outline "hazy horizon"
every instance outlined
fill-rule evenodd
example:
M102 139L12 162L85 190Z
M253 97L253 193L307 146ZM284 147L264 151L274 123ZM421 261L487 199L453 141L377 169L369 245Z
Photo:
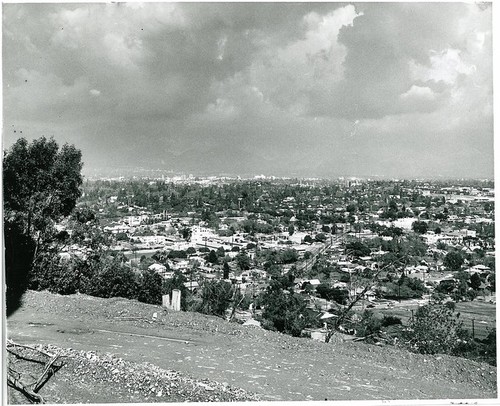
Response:
M82 150L86 175L101 168L111 172L127 167L209 175L220 174L335 178L342 177L494 179L493 129L492 14L490 3L123 3L106 4L74 4L3 4L3 142L6 149L21 135L29 140L45 135L61 143L69 142Z

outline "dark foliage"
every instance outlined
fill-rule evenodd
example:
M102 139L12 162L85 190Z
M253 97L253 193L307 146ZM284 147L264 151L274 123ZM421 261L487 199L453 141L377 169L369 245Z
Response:
M4 228L5 250L5 265L6 273L5 273L7 289L6 290L6 303L7 317L11 315L21 304L21 299L28 286L29 279L29 275L32 265L32 260L35 249L35 243L31 237L23 233L21 225L16 222L4 222Z
M443 263L448 270L453 272L458 271L460 270L463 263L464 263L464 259L462 254L458 251L450 251L445 257L443 261Z
M459 320L459 316L454 314L451 309L441 304L430 304L420 307L417 311L409 327L404 333L404 338L408 348L412 351L424 354L435 354L439 353L444 354L459 355L463 352L468 350L467 345L471 343L472 339L469 332L463 328L463 323Z
M358 240L354 241L346 244L346 248L345 250L347 254L352 255L357 257L370 255L371 251L369 247L365 244L362 242Z
M80 187L82 183L81 170L81 152L74 147L66 144L61 149L53 139L48 140L43 137L29 143L22 137L4 154L3 165L3 192L4 216L7 295L7 314L11 314L18 308L22 294L27 287L30 273L38 258L56 242L56 232L53 227L56 222L69 215L75 206L77 200L81 195Z
M147 270L142 272L137 282L137 299L142 302L158 305L161 305L162 301L162 277L158 274L150 270Z
M262 316L265 321L264 327L297 337L301 336L302 330L308 326L315 325L315 321L306 307L307 304L302 296L293 292L289 278L283 276L283 278L272 280L262 298L262 304L264 308Z
M203 283L202 294L202 302L198 311L205 314L223 316L232 302L234 292L231 284L224 281L211 281Z
M383 320L382 318L381 325L382 327L386 327L394 325L402 325L402 321L399 317L391 315L384 315Z
M319 297L330 301L334 301L340 304L345 305L347 302L349 295L348 291L344 289L332 288L325 284L321 284L316 287L316 291Z

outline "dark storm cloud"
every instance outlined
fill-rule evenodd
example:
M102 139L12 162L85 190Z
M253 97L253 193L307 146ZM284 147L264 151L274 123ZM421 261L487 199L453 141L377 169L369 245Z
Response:
M73 142L83 150L87 165L161 165L205 170L263 168L276 172L286 172L291 165L303 174L369 174L398 175L398 169L412 160L415 173L455 172L457 176L490 176L492 172L492 121L491 8L482 9L473 4L445 3L352 3L119 3L111 4L5 4L3 9L4 141L8 147L22 131L25 136L53 135L62 142ZM436 148L443 148L448 154L435 155ZM212 158L203 160L207 150Z

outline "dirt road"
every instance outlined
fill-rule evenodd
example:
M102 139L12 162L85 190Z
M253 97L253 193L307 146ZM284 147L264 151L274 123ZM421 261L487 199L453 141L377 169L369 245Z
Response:
M113 354L126 360L140 363L147 361L161 368L176 370L197 378L206 378L257 393L265 400L446 399L496 398L496 367L447 356L425 356L413 354L390 347L381 348L364 344L343 342L339 339L329 345L311 340L294 338L252 327L245 327L198 314L165 312L159 307L118 299L99 299L82 295L64 296L53 295L43 292L28 292L24 307L8 319L8 337L20 343L31 344L40 343Z

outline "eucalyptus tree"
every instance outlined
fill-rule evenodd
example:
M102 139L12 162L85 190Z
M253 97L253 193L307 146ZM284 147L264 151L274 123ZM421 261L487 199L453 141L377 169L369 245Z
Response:
M30 143L22 137L8 150L4 152L3 165L3 197L6 281L7 285L7 315L11 314L18 306L22 295L26 288L30 271L61 235L56 232L54 225L71 213L78 199L81 195L82 175L81 151L71 145L65 144L60 148L54 139L42 137Z

